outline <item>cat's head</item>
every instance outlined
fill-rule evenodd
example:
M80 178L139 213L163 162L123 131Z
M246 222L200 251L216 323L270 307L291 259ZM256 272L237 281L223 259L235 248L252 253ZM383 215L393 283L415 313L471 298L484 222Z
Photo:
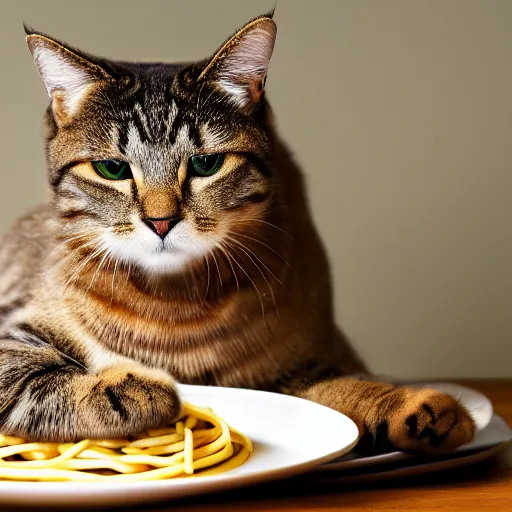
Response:
M237 233L249 233L250 228L264 225L267 213L271 210L274 194L271 144L265 121L264 83L276 36L276 24L266 14L249 22L217 50L211 58L191 64L142 64L115 62L90 56L45 35L28 30L27 42L52 102L47 113L46 145L50 182L64 239L121 262L132 264L154 273L173 273L227 243L233 244Z

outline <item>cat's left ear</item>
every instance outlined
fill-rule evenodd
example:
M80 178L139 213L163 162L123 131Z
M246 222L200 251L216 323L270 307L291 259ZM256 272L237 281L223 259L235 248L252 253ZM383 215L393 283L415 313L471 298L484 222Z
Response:
M225 92L232 101L240 107L251 110L259 101L263 92L269 63L271 58L277 33L277 27L270 15L264 15L249 22L230 38L216 53L208 62L198 79L210 79L221 89Z
M100 83L113 79L102 67L92 61L84 54L68 47L56 40L45 35L37 33L32 33L26 28L27 34L26 39L29 49L33 56L36 67L45 85L51 101L51 106L55 119L59 124L64 123L76 114L87 95Z

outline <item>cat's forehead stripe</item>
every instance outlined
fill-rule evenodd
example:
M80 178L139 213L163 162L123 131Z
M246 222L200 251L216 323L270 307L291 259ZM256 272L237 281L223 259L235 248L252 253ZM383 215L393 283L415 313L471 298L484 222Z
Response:
M154 137L151 131L149 122L147 117L140 103L136 102L134 105L133 114L133 121L139 132L139 136L143 141L146 140L153 141Z

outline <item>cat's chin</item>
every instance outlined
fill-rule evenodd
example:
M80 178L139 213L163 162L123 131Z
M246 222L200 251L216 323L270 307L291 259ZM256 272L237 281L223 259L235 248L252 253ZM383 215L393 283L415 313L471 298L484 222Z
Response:
M137 261L133 261L132 263L136 264L140 270L152 275L163 275L176 274L182 272L194 262L201 257L179 252L173 252L163 251L158 254L149 254Z
M133 235L128 238L119 238L110 234L104 235L104 242L113 258L127 264L132 265L151 275L166 275L179 273L199 260L204 259L216 246L215 240L191 232L184 222L176 226L163 241L157 236L146 228L139 230Z
M191 254L187 252L173 250L169 251L164 249L162 251L153 253L147 253L135 255L132 253L128 254L124 254L119 259L125 263L135 267L147 274L153 276L161 275L162 276L181 273L188 267L202 258L206 257L206 254Z

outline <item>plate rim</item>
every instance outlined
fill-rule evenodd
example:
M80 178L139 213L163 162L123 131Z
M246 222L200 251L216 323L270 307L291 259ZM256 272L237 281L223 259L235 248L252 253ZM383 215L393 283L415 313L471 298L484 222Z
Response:
M327 473L320 473L321 477L311 480L311 484L332 484L339 483L343 485L348 484L370 483L382 481L394 480L402 478L414 478L426 474L438 472L471 465L488 459L499 454L512 445L512 441L505 441L480 450L475 451L455 458L449 458L441 460L434 460L413 466L409 466L390 470L376 471L357 475L331 476L323 476Z
M489 397L485 395L482 391L466 385L448 381L443 379L436 380L421 380L417 381L405 380L394 380L393 385L401 385L417 387L428 387L430 386L447 394L459 401L458 397L452 395L450 392L443 388L443 386L454 387L461 389L474 394L479 395L480 399L485 402L485 406L490 409L490 414L489 414L485 424L480 424L473 418L478 431L484 430L490 423L495 412L494 409L494 405Z
M400 462L414 457L414 455L405 452L397 451L388 453L356 458L351 460L334 462L314 468L314 472L325 472L344 471L352 469L359 469L365 467L371 468L374 466L390 463ZM478 390L458 383L443 380L435 381L410 381L406 380L398 381L394 380L393 385L403 385L427 387L438 385L440 390L443 390L443 386L454 386L461 389L468 390L485 398L486 406L490 405L491 413L489 418L485 426L481 426L477 425L477 432L481 432L490 426L496 416L492 402L485 394Z

